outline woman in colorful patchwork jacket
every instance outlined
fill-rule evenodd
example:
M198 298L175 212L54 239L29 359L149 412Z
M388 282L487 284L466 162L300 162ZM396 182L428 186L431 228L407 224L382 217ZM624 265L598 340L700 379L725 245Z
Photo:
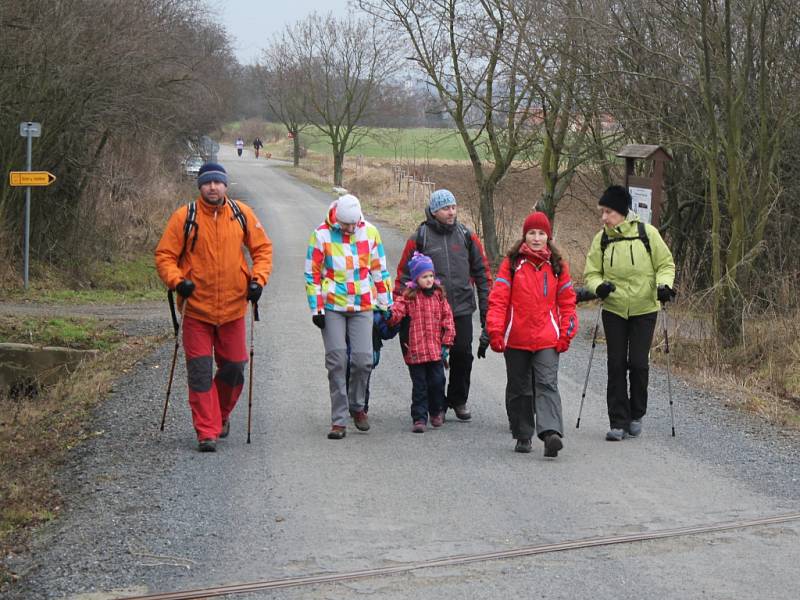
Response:
M360 203L356 197L348 194L331 203L326 220L315 229L310 236L305 265L306 291L313 322L322 332L331 398L331 428L328 439L341 439L345 437L348 414L352 414L357 430L367 431L370 427L364 407L366 387L373 364L372 334L374 309L386 310L392 303L391 284L380 234L376 227L363 219ZM347 382L348 356L348 340L350 344L350 374Z
M531 441L534 431L544 443L544 456L554 458L563 447L563 426L561 401L557 382L559 354L566 351L577 332L576 295L571 282L568 266L551 241L551 225L545 213L535 212L526 218L522 231L522 239L513 245L501 264L490 295L486 326L492 350L504 353L507 373L506 407L513 437L517 440L514 451L526 453L531 452Z

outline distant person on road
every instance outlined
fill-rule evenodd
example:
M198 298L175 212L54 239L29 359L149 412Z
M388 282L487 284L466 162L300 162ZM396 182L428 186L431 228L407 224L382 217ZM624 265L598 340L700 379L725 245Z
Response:
M404 322L403 328L408 332L401 339L401 349L412 380L412 401L411 405L412 433L425 433L429 416L431 425L435 428L441 427L444 421L445 403L445 380L444 367L455 338L455 328L452 311L447 301L445 291L435 276L433 262L429 257L415 251L408 265L409 279L402 294L396 294L389 324L396 326Z
M258 159L261 148L263 148L263 143L260 137L256 137L253 141L253 143L255 158Z
M578 329L575 293L567 264L552 241L551 223L544 212L534 212L525 219L522 229L522 238L513 245L500 265L490 297L486 328L492 349L504 354L507 375L506 408L512 434L516 441L515 452L530 453L534 432L544 444L544 456L554 458L563 447L563 427L562 408L558 385L559 355L567 350Z
M237 151L237 155L240 157L242 156L244 145L244 141L242 137L238 136L235 141L235 146Z
M606 436L607 441L620 441L629 436L638 437L642 431L642 420L647 411L649 368L649 353L656 324L659 304L672 301L675 270L672 254L655 227L641 222L636 214L629 212L631 197L626 188L614 184L605 190L598 203L603 229L594 237L586 259L584 278L586 288L593 291L602 301L602 321L607 343L607 364L608 368L607 401L610 428Z
M245 316L248 301L257 303L272 271L272 244L254 211L246 204L229 199L227 195L228 175L221 164L210 162L201 166L197 180L200 197L190 205L181 207L172 214L155 252L157 270L162 281L179 295L179 308L186 304L182 329L189 389L189 401L200 452L214 452L218 438L225 438L229 432L229 420L243 387L245 366L248 359L245 337ZM254 264L249 268L242 247L247 247ZM218 367L212 379L213 361Z
M452 408L458 419L465 421L471 420L471 413L467 407L473 358L472 350L473 330L472 316L476 309L475 294L477 290L480 321L482 329L485 325L489 293L491 286L491 271L482 246L477 236L457 220L457 202L450 190L442 189L433 192L426 210L426 219L407 241L398 265L395 286L395 295L401 293L410 279L408 266L414 252L424 253L432 259L436 275L446 292L454 317L456 335L449 357L449 380L446 393L447 407Z
M327 438L337 440L345 438L348 413L352 413L355 426L361 431L367 431L370 427L367 414L364 409L366 387L373 364L372 335L375 309L386 311L392 303L391 283L379 230L363 218L359 200L348 193L330 204L326 219L311 233L305 264L306 291L313 323L322 331L331 400L331 427ZM349 381L347 377L348 362L350 367ZM348 342L351 353L348 361Z

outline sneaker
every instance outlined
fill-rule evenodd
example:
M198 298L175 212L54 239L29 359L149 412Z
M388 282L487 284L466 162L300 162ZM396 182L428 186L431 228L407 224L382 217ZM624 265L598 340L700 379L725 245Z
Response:
M370 425L368 419L367 413L362 410L362 411L355 413L354 417L353 417L356 428L360 431L367 431L370 429Z
M444 417L443 413L431 416L430 421L432 428L439 428L443 426L444 421Z
M328 439L337 440L343 439L346 435L346 428L343 426L332 425L330 432L327 434Z
M544 440L544 457L553 458L557 457L558 453L563 447L563 443L560 436L556 432L546 436Z
M530 439L524 439L522 438L517 440L514 450L515 452L524 453L530 453L532 449L532 443Z
M627 437L627 434L625 430L620 428L612 428L607 432L605 440L610 441L621 441Z
M628 434L632 437L638 437L642 432L642 419L636 419L631 421L628 430Z
M413 433L424 433L426 430L426 425L425 421L421 420L418 420L413 423L412 430Z
M230 427L230 423L229 420L224 420L226 421L223 421L221 433L220 432L219 438L226 438L229 434Z
M454 411L458 419L463 421L467 421L471 420L471 414L467 408L465 403L461 405L453 408Z
M203 452L216 452L216 440L208 438L210 439L205 439L199 440L198 445L198 451Z

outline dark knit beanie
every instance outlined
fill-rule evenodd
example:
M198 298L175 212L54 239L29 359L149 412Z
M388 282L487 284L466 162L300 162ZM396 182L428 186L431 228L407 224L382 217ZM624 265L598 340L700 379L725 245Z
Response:
M204 184L213 181L221 182L227 186L228 184L228 178L227 173L221 164L213 162L207 162L200 167L198 174L197 182L198 188Z
M612 185L605 190L597 204L607 207L617 212L623 216L627 216L632 201L630 193L625 187L617 185Z
M532 213L525 219L523 227L522 237L524 239L527 232L533 229L538 229L544 231L547 235L548 239L552 239L552 233L550 221L545 213L540 211Z

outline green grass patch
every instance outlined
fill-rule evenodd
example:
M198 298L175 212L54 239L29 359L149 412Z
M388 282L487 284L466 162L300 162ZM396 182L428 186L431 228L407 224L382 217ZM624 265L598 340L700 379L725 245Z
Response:
M124 304L163 299L165 289L156 272L153 255L149 252L128 258L122 258L109 262L99 263L86 270L89 274L78 280L71 278L69 274L40 265L32 265L28 290L20 286L0 288L0 293L5 300L62 304Z
M367 133L347 155L352 156L362 155L366 157L401 161L412 160L444 160L461 161L469 158L460 136L455 129L415 128L407 129L367 128ZM321 132L309 128L301 134L301 142L310 150L320 153L330 153L330 142ZM287 139L287 145L292 143Z
M0 338L7 342L34 344L44 346L58 346L84 350L89 349L111 350L123 339L121 334L108 326L107 322L102 322L92 318L48 318L26 317L21 319L14 317L0 317Z

